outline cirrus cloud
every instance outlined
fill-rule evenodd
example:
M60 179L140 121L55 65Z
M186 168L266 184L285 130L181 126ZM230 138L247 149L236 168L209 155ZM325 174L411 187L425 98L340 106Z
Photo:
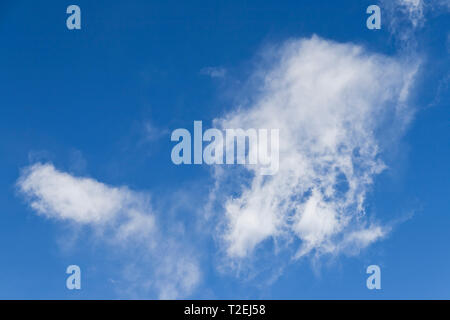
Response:
M317 256L358 251L386 235L388 228L366 219L365 200L376 176L387 167L382 158L383 150L382 137L388 135L393 145L413 116L413 111L406 102L419 64L397 58L369 52L359 45L337 43L314 36L308 39L292 40L273 50L256 73L259 80L256 86L245 91L245 96L252 102L221 118L214 120L216 125L223 128L280 128L280 164L278 174L264 177L257 174L254 167L249 166L243 171L217 169L215 194L226 193L219 201L223 211L220 241L230 259L240 259L252 256L263 244L270 240L277 244L284 241L290 246L297 246L294 259L313 254Z

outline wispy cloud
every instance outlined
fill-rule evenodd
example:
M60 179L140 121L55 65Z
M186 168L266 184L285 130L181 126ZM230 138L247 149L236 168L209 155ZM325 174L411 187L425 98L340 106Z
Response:
M385 17L382 21L387 21L387 26L389 31L398 42L403 49L409 50L411 54L417 47L416 33L425 25L427 18L427 14L431 12L435 12L445 13L449 11L450 7L450 2L447 0L432 0L428 1L422 0L381 0L381 6Z
M225 68L221 67L206 67L200 70L200 74L209 76L212 78L222 78L226 76L227 72L227 71Z
M263 244L271 240L276 244L285 243L288 247L296 246L294 258L358 251L386 235L389 229L366 218L365 201L367 193L374 182L374 177L387 168L382 159L383 146L382 139L383 132L390 132L390 139L393 144L411 118L413 112L406 104L418 65L404 60L368 52L359 45L335 43L315 36L309 39L292 40L272 50L268 58L255 73L260 76L260 80L253 90L246 90L245 95L253 103L214 121L221 128L280 128L280 167L277 174L269 177L259 176L251 166L242 171L218 169L215 174L216 186L212 199L222 206L224 216L217 215L222 224L220 241L229 259L233 260L251 257L258 253ZM221 199L216 194L225 194Z
M51 164L37 163L23 170L21 175L17 182L18 189L23 194L33 210L39 214L52 219L69 222L78 225L91 227L108 244L118 245L125 252L131 248L138 248L139 261L145 263L138 268L135 267L134 276L140 272L145 274L146 280L143 284L150 282L152 289L158 291L158 297L164 299L185 297L193 291L200 280L200 269L198 263L192 255L188 255L187 244L180 244L173 235L166 233L158 227L156 215L150 204L150 197L146 194L133 191L126 187L117 187L109 186L94 179L83 177L76 177L58 170ZM134 257L129 261L129 265L133 264Z
M152 142L157 140L163 137L164 136L169 134L169 130L164 128L162 128L155 126L152 122L148 121L147 120L144 124L143 128L144 134L143 132L144 137L144 141L148 142Z

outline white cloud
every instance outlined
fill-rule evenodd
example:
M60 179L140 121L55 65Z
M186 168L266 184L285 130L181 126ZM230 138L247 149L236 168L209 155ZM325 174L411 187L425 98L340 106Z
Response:
M159 299L175 299L182 298L179 292L192 292L193 290L198 284L200 280L200 275L199 266L190 258L178 252L177 256L173 254L164 256L163 261L157 271L157 278L156 285L159 290Z
M425 7L422 0L382 0L380 5L382 9L382 28L387 28L400 47L401 48L406 50L411 54L413 54L417 46L416 35L416 31L422 27L425 21Z
M151 209L146 205L144 197L125 188L111 187L90 178L79 178L55 169L53 165L38 163L24 170L18 182L19 189L29 197L31 207L41 214L51 218L66 220L71 220L78 223L87 224L101 224L110 222L122 215L128 216L131 221L138 219L152 219ZM154 227L151 223L150 231Z
M158 296L163 299L184 297L192 293L200 280L200 270L197 260L191 255L187 255L187 243L177 244L173 235L166 234L157 228L156 216L150 205L149 196L130 190L126 187L112 187L90 178L75 177L67 173L59 171L51 164L44 164L38 163L23 170L17 184L19 191L25 195L32 209L49 218L71 222L80 225L87 225L98 231L105 241L126 251L132 247L141 249L136 254L140 257L131 257L129 263L133 265L133 259L138 259L141 264L140 268L134 268L134 275L141 273L151 278L141 282L146 286L149 281L154 284L153 289L158 290Z
M422 0L397 0L397 2L401 7L407 14L413 26L416 27L424 23L424 1Z
M383 171L386 167L381 158L383 145L381 136L389 132L388 138L392 144L410 119L413 112L406 103L417 66L408 64L400 59L371 53L356 45L335 43L315 36L309 39L293 40L276 49L271 50L271 55L255 73L262 76L258 86L245 92L245 97L253 103L214 121L221 128L249 128L280 129L280 168L276 175L268 177L257 175L254 167L246 167L247 173L237 170L218 170L215 175L216 183L215 194L226 193L225 199L220 200L224 211L222 234L221 239L229 258L242 258L251 256L262 243L271 239L276 243L287 239L288 244L298 244L296 258L310 254L321 255L327 253L332 254L364 248L385 235L388 229L376 224L369 224L365 218L364 201L376 175Z
M414 55L417 45L416 34L418 30L425 25L427 18L431 13L438 14L447 13L450 8L450 0L432 0L428 1L422 0L382 0L380 5L382 9L382 21L386 21L387 27L391 33L399 42L402 47L410 51L409 53Z
M148 142L152 142L157 140L168 134L170 132L166 129L165 129L157 127L149 121L148 121L144 123L144 140Z

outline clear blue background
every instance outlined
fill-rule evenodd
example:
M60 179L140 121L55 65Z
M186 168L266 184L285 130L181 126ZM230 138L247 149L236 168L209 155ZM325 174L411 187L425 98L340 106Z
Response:
M35 215L16 191L15 184L22 168L37 161L52 161L58 169L78 175L86 175L111 185L127 185L136 190L148 190L158 198L171 193L174 186L192 188L193 179L199 186L199 199L208 193L209 172L203 167L175 167L170 160L171 145L168 134L155 141L145 140L145 123L150 122L164 132L181 127L190 128L194 120L209 121L229 110L233 102L232 89L252 70L252 59L265 44L278 43L290 38L316 35L338 41L359 43L374 51L392 55L397 52L396 43L383 24L379 32L366 29L366 9L371 1L114 1L22 1L2 0L0 7L0 298L44 299L49 298L115 298L120 297L109 279L115 277L123 262L100 245L92 245L87 239L66 250L60 242L69 231L67 226ZM442 80L449 71L448 15L434 15L417 34L420 54L426 58L413 99L419 112L395 154L386 155L390 170L378 177L367 208L383 221L399 220L389 237L373 245L356 257L342 257L323 266L317 275L307 260L291 264L274 285L261 287L217 272L212 261L216 247L212 240L198 249L208 251L202 265L204 274L203 283L193 298L264 298L271 299L336 298L341 299L450 298L450 173L450 129L449 95ZM79 264L83 271L83 290L71 292L65 288L65 268L70 264ZM82 13L82 30L70 32L66 27L66 7L71 4L80 5ZM366 266L377 263L382 269L382 291L366 289ZM201 74L200 69L218 65L228 70L227 79L213 79ZM194 218L186 215L187 224Z

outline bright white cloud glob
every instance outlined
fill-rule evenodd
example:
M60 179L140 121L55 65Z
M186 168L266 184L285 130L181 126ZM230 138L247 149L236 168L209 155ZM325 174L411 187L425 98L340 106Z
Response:
M42 164L38 163L24 170L18 182L21 191L29 197L31 207L41 214L51 218L70 220L84 224L101 224L109 222L121 216L126 216L131 220L149 220L145 224L153 228L153 216L144 196L131 191L124 187L120 188L111 187L90 178L79 178L57 170L50 164ZM133 228L132 224L127 228Z
M402 60L369 52L357 45L336 43L314 36L309 39L292 40L271 51L271 55L255 73L261 78L256 88L244 92L250 103L215 121L215 125L225 128L251 128L280 129L280 166L277 175L266 177L255 174L254 167L246 167L251 179L244 179L242 171L217 169L215 193L224 193L232 184L233 194L228 194L222 202L223 212L221 241L229 258L242 258L251 256L263 242L271 239L277 241L286 240L297 245L296 258L311 254L336 254L343 251L364 248L385 235L388 229L365 218L364 201L376 175L382 172L386 167L381 158L383 145L380 137L389 132L393 144L413 114L406 103L417 66Z

